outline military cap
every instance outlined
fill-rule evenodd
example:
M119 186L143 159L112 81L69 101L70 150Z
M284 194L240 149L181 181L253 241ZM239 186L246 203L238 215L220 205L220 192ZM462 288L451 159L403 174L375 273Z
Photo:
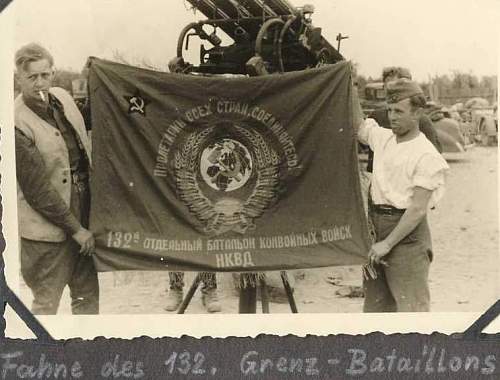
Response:
M402 100L418 95L424 95L423 91L417 83L413 81L409 80L405 78L402 78L397 80L393 81L387 83L386 88L386 98L388 103L396 103Z
M383 69L382 76L384 82L386 78L390 76L395 76L398 78L406 78L410 80L412 79L411 73L410 73L409 69L402 67L390 66L392 67L386 67Z

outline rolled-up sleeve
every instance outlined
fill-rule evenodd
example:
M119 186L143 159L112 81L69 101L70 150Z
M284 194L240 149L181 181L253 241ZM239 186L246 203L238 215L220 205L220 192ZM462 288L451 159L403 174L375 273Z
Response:
M431 201L433 207L444 195L446 178L449 167L444 159L436 154L425 154L419 161L416 167L414 176L413 177L413 186L424 188L433 192Z

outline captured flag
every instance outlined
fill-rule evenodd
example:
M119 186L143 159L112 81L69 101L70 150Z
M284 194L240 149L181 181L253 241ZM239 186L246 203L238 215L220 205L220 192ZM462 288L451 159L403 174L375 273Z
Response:
M364 262L369 244L357 169L357 147L352 123L350 63L344 62L305 71L256 77L227 78L163 73L91 58L89 72L93 149L91 228L97 235L96 266L101 271L130 269L145 270L254 271L360 264Z

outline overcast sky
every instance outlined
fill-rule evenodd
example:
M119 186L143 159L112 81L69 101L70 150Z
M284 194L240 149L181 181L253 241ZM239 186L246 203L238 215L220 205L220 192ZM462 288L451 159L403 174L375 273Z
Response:
M314 25L322 28L324 36L336 47L335 37L339 32L350 37L342 42L341 52L345 57L358 63L360 73L367 76L378 77L384 66L395 65L409 67L417 80L427 80L430 75L449 74L454 70L473 73L477 75L494 75L497 71L499 0L289 0L295 5L313 4L316 9L313 19ZM182 0L15 0L8 11L16 16L14 47L18 47L28 42L37 41L49 48L55 57L57 67L80 70L89 55L111 59L115 51L119 51L131 61L147 60L157 67L163 67L175 55L177 37L184 26L197 18Z

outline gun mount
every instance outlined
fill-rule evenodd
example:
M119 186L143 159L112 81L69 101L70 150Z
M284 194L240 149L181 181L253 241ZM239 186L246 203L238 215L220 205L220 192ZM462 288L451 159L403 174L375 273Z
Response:
M171 72L188 73L195 72L199 73L222 74L226 73L235 74L260 75L277 72L295 71L318 66L327 63L334 63L344 59L340 53L321 34L321 28L313 27L311 17L314 10L313 6L294 7L286 0L187 0L195 10L198 10L208 18L202 21L190 23L181 31L177 46L177 57L170 61L169 68ZM200 46L200 63L197 67L184 60L183 53L189 46L189 41L193 36L209 43L211 47ZM222 39L216 34L221 30L232 39L233 43L227 46L222 46Z

